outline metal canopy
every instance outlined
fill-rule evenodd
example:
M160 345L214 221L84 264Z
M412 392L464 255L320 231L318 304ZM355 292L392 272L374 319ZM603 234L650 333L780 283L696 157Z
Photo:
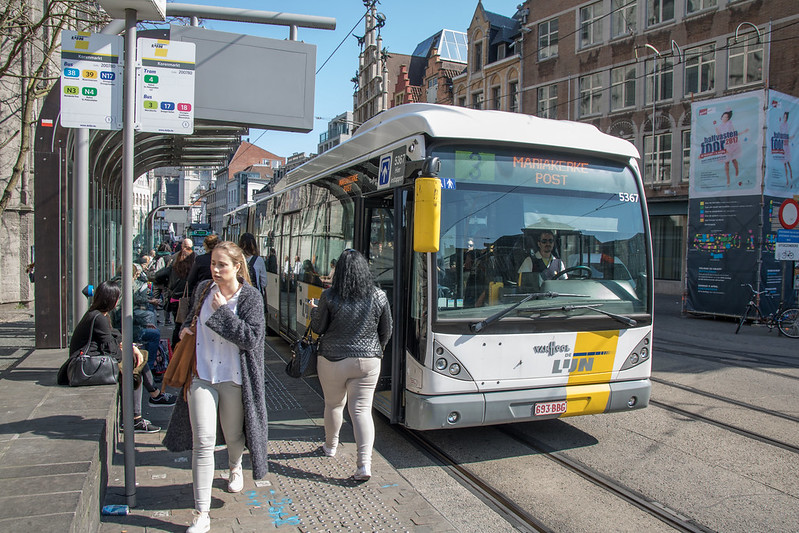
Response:
M137 133L135 137L135 156L134 161L135 175L139 176L155 168L171 166L180 167L220 167L225 165L241 141L241 137L249 133L249 128L216 124L202 121L195 121L194 135L177 135L153 133ZM97 181L111 183L119 181L122 170L122 131L92 130L90 149L93 156L89 174Z

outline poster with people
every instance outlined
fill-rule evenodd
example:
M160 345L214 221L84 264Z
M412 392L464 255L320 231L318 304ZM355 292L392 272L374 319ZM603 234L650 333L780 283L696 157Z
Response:
M755 195L761 194L761 185L763 161L762 152L765 115L763 111L764 93L759 91L727 97L692 103L690 186L689 194L691 198Z
M765 195L783 198L792 197L799 194L799 176L794 173L799 170L799 145L799 98L792 97L775 91L769 91L769 99L767 113L765 189Z

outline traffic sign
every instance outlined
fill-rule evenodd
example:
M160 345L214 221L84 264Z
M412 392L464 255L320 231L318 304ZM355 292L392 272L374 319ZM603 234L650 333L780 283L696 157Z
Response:
M136 113L136 130L159 133L188 134L193 133L194 105L195 43L144 38L139 38L137 42Z
M784 201L780 206L778 214L780 222L783 228L792 229L796 227L799 222L799 205L794 199L790 198Z
M775 259L782 261L792 261L799 260L799 230L787 229L783 230L778 230L777 239L775 247Z
M63 127L108 130L118 130L122 128L122 105L123 101L122 86L123 63L122 58L123 40L122 36L63 30L61 45L61 92L60 96L61 108L60 120Z

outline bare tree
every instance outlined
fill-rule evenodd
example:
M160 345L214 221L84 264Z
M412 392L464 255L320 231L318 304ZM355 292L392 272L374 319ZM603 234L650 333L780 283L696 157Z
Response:
M21 178L26 171L32 144L32 126L37 119L38 101L49 93L60 75L60 51L61 33L63 29L91 30L110 20L94 0L52 0L41 2L29 0L9 0L0 14L0 89L1 99L0 124L4 130L14 132L0 143L0 150L16 149L11 158L14 162L10 175L0 175L0 185L3 191L0 197L0 215L6 209ZM23 193L20 199L23 204L28 202L27 195Z

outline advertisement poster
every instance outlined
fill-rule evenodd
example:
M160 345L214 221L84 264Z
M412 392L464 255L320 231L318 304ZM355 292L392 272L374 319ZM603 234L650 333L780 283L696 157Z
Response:
M799 176L794 173L799 163L799 147L797 143L799 139L799 99L774 91L769 91L769 100L767 112L765 191L765 195L784 198L799 195Z
M689 218L687 264L687 293L686 311L734 316L740 313L750 295L742 283L757 284L757 248L761 239L757 229L761 214L760 195L719 198L701 198L689 200Z
M763 108L764 92L757 91L728 97L693 103L692 108L690 198L729 196L759 195L761 191L764 118Z

